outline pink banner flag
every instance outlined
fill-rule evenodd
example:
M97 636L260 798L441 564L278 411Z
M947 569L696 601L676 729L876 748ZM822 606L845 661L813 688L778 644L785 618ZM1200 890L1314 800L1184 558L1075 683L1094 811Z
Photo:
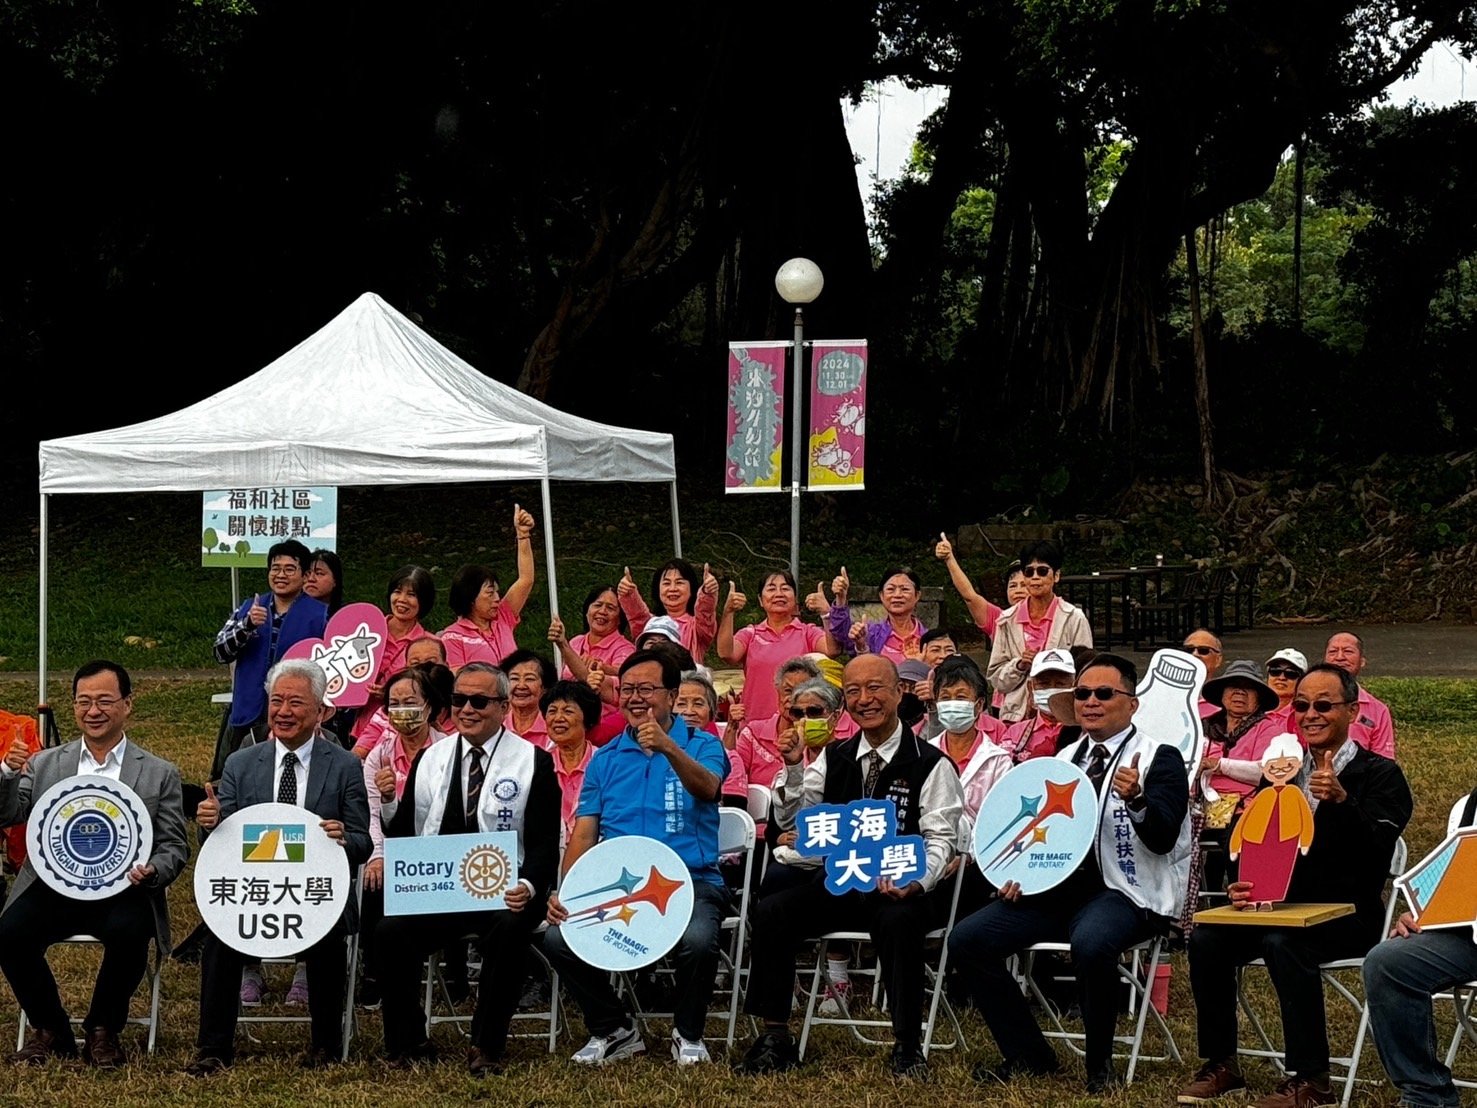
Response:
M808 487L812 489L863 489L866 418L867 341L859 340L842 342L816 342L812 344L812 386L810 402L809 470Z
M730 343L728 366L728 406L725 463L725 493L780 490L781 485L781 464L784 405L785 364L793 344L789 342Z

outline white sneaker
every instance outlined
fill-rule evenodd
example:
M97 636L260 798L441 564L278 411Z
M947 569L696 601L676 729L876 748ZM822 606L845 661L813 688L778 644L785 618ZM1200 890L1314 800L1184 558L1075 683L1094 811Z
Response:
M674 1028L671 1045L672 1055L678 1066L685 1066L712 1062L704 1041L686 1041Z
M851 999L851 987L849 981L845 982L828 981L824 987L824 996L817 1008L817 1014L826 1017L849 1017L849 1003Z
M592 1036L585 1046L573 1055L571 1060L576 1064L596 1066L645 1053L646 1047L634 1027L621 1029L606 1037Z

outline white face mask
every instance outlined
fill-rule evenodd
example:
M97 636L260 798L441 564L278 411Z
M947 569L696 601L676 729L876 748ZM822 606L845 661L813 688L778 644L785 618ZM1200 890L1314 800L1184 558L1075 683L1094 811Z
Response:
M937 702L938 719L945 729L951 733L960 733L973 726L977 719L979 711L976 700L948 700Z
M1068 690L1056 689L1039 689L1034 691L1032 696L1034 704L1037 710L1044 713L1050 713L1050 701L1053 696Z

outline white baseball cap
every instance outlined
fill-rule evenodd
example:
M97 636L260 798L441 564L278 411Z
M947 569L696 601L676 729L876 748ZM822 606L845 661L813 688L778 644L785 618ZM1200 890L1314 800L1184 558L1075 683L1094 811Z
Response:
M1044 672L1064 672L1075 677L1076 665L1069 650L1061 648L1054 648L1041 651L1034 656L1028 675L1033 678Z
M1274 661L1284 661L1294 666L1305 675L1309 667L1306 656L1298 650L1291 648L1283 648L1274 653L1265 664L1269 665Z

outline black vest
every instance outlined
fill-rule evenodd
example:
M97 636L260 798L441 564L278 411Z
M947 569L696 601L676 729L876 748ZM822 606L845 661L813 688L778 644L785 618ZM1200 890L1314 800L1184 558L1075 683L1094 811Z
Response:
M899 835L919 835L920 795L922 786L940 760L948 761L937 747L923 742L904 727L900 744L891 761L881 769L873 799L891 798L896 804ZM863 735L858 735L826 747L826 775L822 796L824 803L841 804L864 798L865 769L862 761L872 750Z

